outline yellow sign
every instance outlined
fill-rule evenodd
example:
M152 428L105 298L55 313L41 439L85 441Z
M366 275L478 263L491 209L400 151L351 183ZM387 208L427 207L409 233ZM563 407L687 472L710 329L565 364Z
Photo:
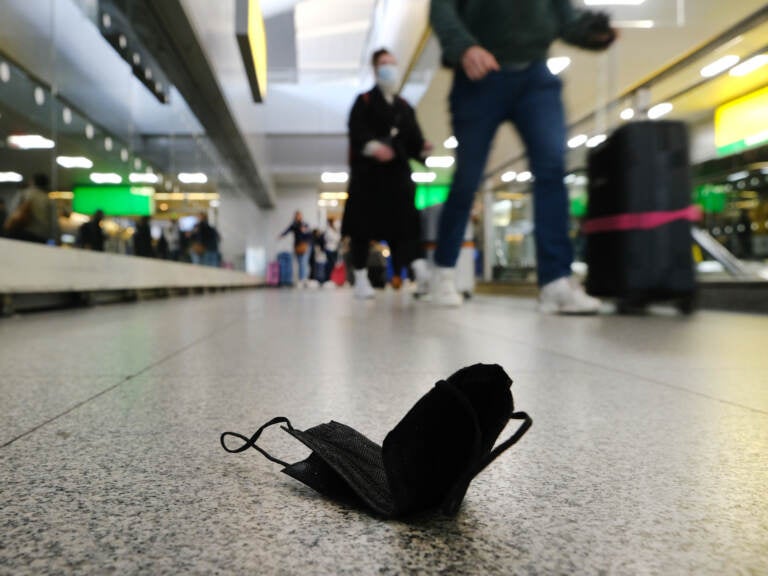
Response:
M259 0L238 0L236 11L236 34L238 42L254 100L258 102L263 102L267 92L267 46L265 26Z
M719 154L724 155L736 153L742 150L763 144L768 143L768 86L749 95L730 102L718 108L715 113L715 142Z

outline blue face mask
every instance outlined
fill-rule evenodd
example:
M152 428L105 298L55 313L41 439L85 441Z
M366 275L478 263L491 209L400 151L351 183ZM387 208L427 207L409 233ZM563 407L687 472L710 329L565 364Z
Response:
M393 64L385 64L378 67L376 72L377 82L382 89L387 92L394 92L397 90L399 78L398 67Z

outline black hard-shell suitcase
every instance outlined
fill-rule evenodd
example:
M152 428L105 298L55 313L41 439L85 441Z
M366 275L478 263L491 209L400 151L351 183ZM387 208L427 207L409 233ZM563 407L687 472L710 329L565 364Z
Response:
M691 221L696 215L696 209L691 206L691 184L687 129L683 123L671 121L643 121L623 125L602 144L591 151L588 158L589 196L587 219L583 226L586 237L587 292L595 296L617 298L620 311L635 311L654 301L673 300L683 313L693 312L696 290L696 284L692 252Z

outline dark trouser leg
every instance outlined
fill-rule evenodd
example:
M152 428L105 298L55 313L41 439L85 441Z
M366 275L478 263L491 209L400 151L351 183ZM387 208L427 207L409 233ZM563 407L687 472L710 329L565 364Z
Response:
M350 246L353 269L360 270L366 268L367 264L370 240L365 240L351 239Z
M571 265L573 258L573 247L568 235L569 215L568 193L564 183L566 126L561 96L562 84L559 78L551 74L543 62L533 66L527 71L526 88L516 103L512 118L526 146L531 170L535 178L534 187L534 218L539 286L571 274Z
M501 74L492 74L478 82L472 82L457 72L450 98L454 134L459 143L456 158L456 171L449 196L443 207L439 225L438 244L434 259L438 267L454 267L457 260L471 209L487 160L489 149L497 128L506 118L506 96Z

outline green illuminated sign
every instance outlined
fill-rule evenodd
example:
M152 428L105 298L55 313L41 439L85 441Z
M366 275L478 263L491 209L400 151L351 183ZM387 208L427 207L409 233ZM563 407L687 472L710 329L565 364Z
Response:
M446 200L450 191L450 185L417 185L415 195L415 204L417 209L420 210L435 205L444 203Z
M73 189L72 208L74 212L90 215L101 209L107 216L151 216L155 213L154 188L145 186L78 186Z
M720 213L724 211L728 200L728 195L724 186L718 185L704 184L696 188L694 192L694 202L700 205L705 213Z

